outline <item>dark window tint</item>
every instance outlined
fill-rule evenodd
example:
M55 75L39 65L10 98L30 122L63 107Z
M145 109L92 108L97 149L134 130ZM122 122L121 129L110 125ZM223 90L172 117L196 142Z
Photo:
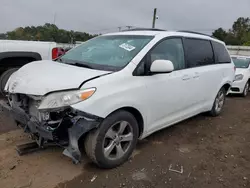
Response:
M214 42L212 42L214 50L216 57L218 63L230 63L231 61L229 54L224 45L220 43L212 41Z
M168 60L172 61L175 70L177 70L184 69L185 67L184 51L182 43L182 39L178 38L173 38L171 39L167 39L160 43L152 50L150 54L151 62L161 59Z
M192 67L202 66L212 64L214 64L214 56L212 48L210 41L206 40L194 39L185 39L185 43L184 44L186 53L187 61L187 65L189 68Z
M146 73L146 58L144 57L138 66L135 70L134 74L138 76L145 75Z

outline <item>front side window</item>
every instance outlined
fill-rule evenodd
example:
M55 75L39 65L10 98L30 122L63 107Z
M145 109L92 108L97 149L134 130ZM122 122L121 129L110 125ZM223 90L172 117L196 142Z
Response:
M249 67L250 59L250 58L240 57L232 57L233 63L234 63L236 68L248 68Z
M174 67L174 70L178 70L186 68L185 67L185 63L184 52L182 43L182 39L178 38L173 38L171 39L167 39L158 44L151 52L150 55L151 63L156 60L169 60L173 63Z
M97 37L88 41L69 51L63 56L58 60L63 63L72 64L78 66L86 67L94 69L105 70L109 70L113 71L120 70L124 67L153 39L153 36L128 35L111 35L109 36L103 36Z
M187 38L184 43L186 55L187 55L187 65L189 68L214 64L214 56L212 47L210 41L206 40L196 39L191 39Z

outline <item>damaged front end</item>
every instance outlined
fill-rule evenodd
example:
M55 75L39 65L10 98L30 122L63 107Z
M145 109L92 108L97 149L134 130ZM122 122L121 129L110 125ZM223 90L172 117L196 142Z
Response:
M81 153L79 149L78 142L81 137L86 133L95 128L102 122L102 118L83 112L74 109L70 107L66 107L61 109L47 111L45 110L39 110L38 108L42 101L42 97L22 94L10 94L8 97L8 102L1 100L0 105L4 111L10 114L14 119L26 132L30 133L37 143L39 147L43 147L47 144L51 144L52 143L61 146L65 148L63 154L71 158L75 164L81 161Z

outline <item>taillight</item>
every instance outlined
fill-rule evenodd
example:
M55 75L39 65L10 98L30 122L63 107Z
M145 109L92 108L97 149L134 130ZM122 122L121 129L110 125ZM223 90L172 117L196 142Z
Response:
M56 48L58 47L52 49L52 59L55 59L65 54L65 52L63 48Z
M52 51L52 59L56 59L58 56L58 50L59 52L58 48L53 48Z

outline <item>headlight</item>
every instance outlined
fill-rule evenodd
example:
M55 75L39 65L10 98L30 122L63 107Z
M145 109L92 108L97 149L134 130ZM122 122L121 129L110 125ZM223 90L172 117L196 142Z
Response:
M81 90L69 91L54 93L50 94L43 99L38 109L40 110L49 109L56 109L72 105L78 103L87 99L93 95L95 93L96 89L97 88L91 88L89 89Z
M238 81L243 79L243 75L242 74L238 74L236 75L235 76L235 81Z

